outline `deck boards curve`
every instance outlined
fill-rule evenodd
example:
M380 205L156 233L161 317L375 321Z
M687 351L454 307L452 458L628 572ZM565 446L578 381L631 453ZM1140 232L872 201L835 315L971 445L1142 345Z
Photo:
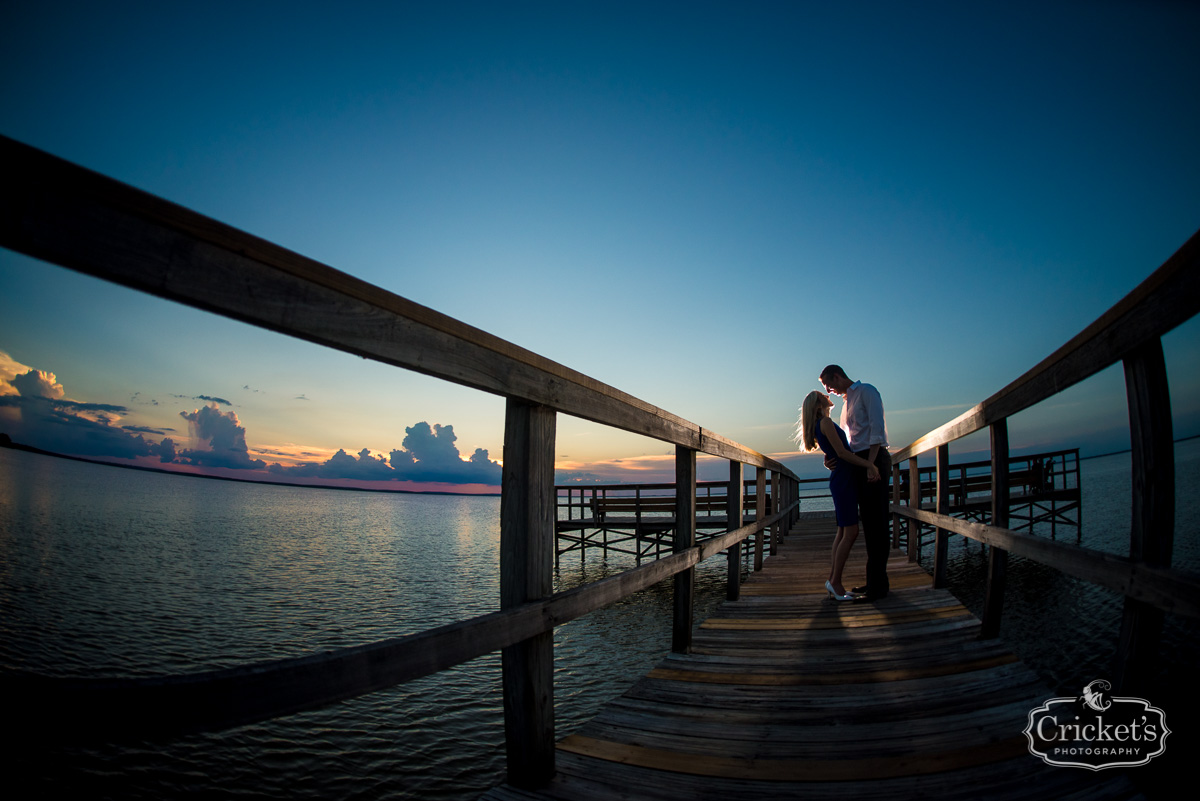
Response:
M830 518L806 517L797 524L775 555L743 584L739 601L726 602L696 630L691 654L668 656L622 696L606 704L592 720L557 744L555 780L538 792L501 785L483 796L486 801L628 799L806 799L1120 799L1141 797L1124 775L1050 766L1028 753L1023 732L1029 711L1054 694L998 640L978 640L979 621L946 590L934 590L930 577L897 550L889 562L892 594L877 603L840 603L828 599L823 589L834 525ZM861 583L866 553L858 543L846 569L847 584Z

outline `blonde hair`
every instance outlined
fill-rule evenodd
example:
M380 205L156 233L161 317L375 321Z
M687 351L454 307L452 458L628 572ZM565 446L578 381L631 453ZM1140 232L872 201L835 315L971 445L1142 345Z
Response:
M803 451L813 451L818 449L816 438L816 432L822 416L821 412L827 405L831 405L827 395L815 389L805 397L800 408L800 414L797 424L796 441Z

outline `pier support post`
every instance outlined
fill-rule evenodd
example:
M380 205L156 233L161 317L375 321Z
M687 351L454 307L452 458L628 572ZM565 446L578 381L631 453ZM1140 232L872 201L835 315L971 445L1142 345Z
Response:
M991 449L991 492L992 496L991 523L994 528L1008 529L1009 523L1009 446L1007 420L1003 419L990 425ZM999 634L1005 588L1008 551L993 545L989 547L987 581L983 616L980 639L996 638Z
M556 413L552 408L509 398L507 402L502 479L500 568L501 609L507 609L552 595L556 502L554 486L554 456ZM553 694L553 631L547 631L502 650L502 668L508 783L530 790L546 784L555 773L555 748Z
M901 490L901 480L899 464L893 463L891 481L892 479L892 496L891 501L894 506L899 506L901 498L900 494ZM901 542L901 518L899 514L892 513L892 547L899 549Z
M908 461L909 485L909 507L915 510L920 508L920 482L918 458L914 456ZM906 526L908 545L908 561L913 562L918 561L920 549L921 522L909 517L906 522Z
M727 529L731 531L741 527L743 518L744 492L744 468L741 462L731 460L729 464L729 478L726 509ZM732 544L727 551L728 568L727 577L727 600L736 601L740 596L741 542Z
M763 567L764 547L764 537L768 536L768 531L761 525L766 515L766 469L760 466L755 466L756 482L756 515L755 519L756 527L755 538L754 571L761 571Z
M772 471L771 510L772 515L779 513L785 507L781 489L782 485L782 474L777 471ZM783 530L783 518L773 525L770 547L770 555L777 555L779 544L782 538Z
M936 512L940 515L948 514L949 472L949 446L944 444L937 447L936 452ZM933 587L938 588L944 588L947 583L946 572L948 553L948 542L949 532L945 529L938 527L935 532L935 550L933 576Z
M676 473L675 504L676 528L672 552L679 553L694 547L696 527L695 513L696 509L696 450L676 445ZM674 575L674 611L672 649L674 653L686 654L690 651L693 622L694 582L694 566Z
M1132 560L1156 567L1169 567L1172 554L1175 508L1175 479L1173 432L1166 365L1160 339L1155 339L1138 349L1124 359L1132 448L1132 509L1130 555ZM1153 668L1164 621L1163 610L1126 596L1114 671L1115 687L1121 693L1143 695L1154 675Z

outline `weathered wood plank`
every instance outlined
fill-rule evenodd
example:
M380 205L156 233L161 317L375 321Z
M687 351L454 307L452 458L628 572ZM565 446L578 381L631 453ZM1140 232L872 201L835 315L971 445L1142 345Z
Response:
M771 781L844 781L860 779L865 775L882 779L938 773L1006 760L1027 753L1027 740L1022 736L980 745L955 748L940 752L915 756L910 753L897 757L825 759L770 759L708 755L698 760L696 754L624 744L572 734L559 743L559 749L608 761L700 776Z

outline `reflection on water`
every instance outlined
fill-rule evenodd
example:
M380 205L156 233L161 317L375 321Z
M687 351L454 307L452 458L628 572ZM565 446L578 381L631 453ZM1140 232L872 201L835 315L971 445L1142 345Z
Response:
M0 669L25 669L53 675L143 675L194 671L316 652L402 635L498 608L499 498L341 492L219 482L112 469L0 449ZM220 733L184 737L167 742L48 749L29 743L11 762L33 785L74 796L138 798L473 798L503 778L503 724L498 655L489 655L449 671L324 709ZM1108 671L1119 628L1120 598L1032 564L1013 559L1002 636L1059 692L1068 693ZM641 676L670 649L671 585L665 582L556 630L556 717L559 737L574 729ZM1084 461L1084 545L1123 553L1128 549L1128 455ZM1196 570L1199 564L1196 514L1200 441L1179 447L1176 563ZM979 614L987 560L980 546L953 538L951 588ZM1195 625L1170 620L1162 681L1174 693L1197 662ZM577 554L565 555L554 576L559 589L602 578L633 566L632 557L591 553L584 564ZM696 621L703 620L724 597L725 560L717 557L698 567Z

